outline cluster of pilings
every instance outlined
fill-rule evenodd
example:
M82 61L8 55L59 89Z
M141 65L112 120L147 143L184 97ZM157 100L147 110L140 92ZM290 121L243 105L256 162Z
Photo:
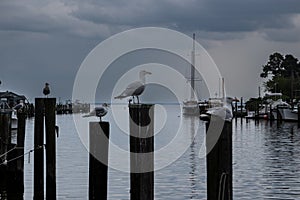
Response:
M26 113L21 110L17 113L18 122L17 135L17 139L16 144L12 142L11 116L11 110L0 110L0 178L0 199L23 199L24 187L24 159L22 159L24 154L25 127Z
M150 104L129 104L130 128L130 200L154 200L154 105ZM56 200L56 194L56 119L55 110L56 98L35 98L34 146L34 175L33 198L35 200L47 199ZM222 199L227 200L232 200L232 122L213 117L207 120L207 136L206 141L207 151L207 199L210 200ZM9 143L10 133L10 112L0 112L0 151L1 161L0 170L1 179L0 188L3 188L0 198L6 196L15 196L10 199L23 199L24 191L24 154L25 122L25 115L21 112L18 113L18 129L17 144L13 145ZM98 199L107 200L108 169L109 147L110 126L109 122L90 122L89 127L89 199L94 200ZM221 133L209 132L209 126L224 123ZM44 160L44 150L46 157ZM44 173L44 163L46 164Z
M130 124L130 200L154 200L154 114L153 105L137 104L129 104ZM109 151L109 122L90 122L90 150L89 173L89 199L94 200L102 199L107 200L107 182L108 166L107 168Z

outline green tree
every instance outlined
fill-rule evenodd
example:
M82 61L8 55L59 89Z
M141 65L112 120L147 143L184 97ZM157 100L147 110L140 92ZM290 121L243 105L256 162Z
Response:
M284 59L283 55L280 55L282 54L275 52L277 53L274 53L269 56L269 60L266 65L263 66L263 71L260 76L263 78L267 78L269 74L276 76L282 75L281 74L283 69L282 68L282 63Z
M300 87L299 81L300 69L300 65L297 58L292 55L288 54L284 56L277 52L270 55L267 64L263 66L263 72L259 75L263 78L268 78L268 80L264 83L267 91L274 92L280 92L292 99L295 97L295 93Z

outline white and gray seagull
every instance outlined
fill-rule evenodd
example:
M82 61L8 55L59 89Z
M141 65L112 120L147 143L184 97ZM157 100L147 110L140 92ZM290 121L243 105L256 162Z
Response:
M100 122L102 121L102 117L106 115L108 111L107 108L109 107L107 103L103 103L101 107L95 107L89 114L82 116L84 117L88 117L95 116L100 118Z
M114 98L117 99L121 99L132 96L133 98L133 104L134 102L134 97L136 97L138 102L137 102L139 105L139 95L141 95L145 89L145 81L146 83L145 76L147 75L151 75L152 73L145 70L143 70L139 72L139 76L140 80L138 81L136 81L128 85L126 89L119 95Z

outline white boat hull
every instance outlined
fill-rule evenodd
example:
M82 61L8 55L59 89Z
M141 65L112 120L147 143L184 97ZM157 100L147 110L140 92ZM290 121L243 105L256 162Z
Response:
M281 116L282 118L282 120L287 121L298 121L298 111L293 111L292 109L284 108L278 108Z
M183 105L183 112L181 112L185 115L200 115L200 111L199 106L197 102L192 101L190 102L184 102Z

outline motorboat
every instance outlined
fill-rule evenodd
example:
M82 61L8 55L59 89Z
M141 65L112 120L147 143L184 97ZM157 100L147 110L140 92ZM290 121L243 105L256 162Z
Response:
M289 107L283 106L278 106L277 108L281 116L281 119L284 121L298 121L298 112L299 112L297 107L293 108L290 105Z
M186 115L198 115L200 114L199 105L197 101L193 100L186 100L188 101L184 101L183 104L183 114Z

